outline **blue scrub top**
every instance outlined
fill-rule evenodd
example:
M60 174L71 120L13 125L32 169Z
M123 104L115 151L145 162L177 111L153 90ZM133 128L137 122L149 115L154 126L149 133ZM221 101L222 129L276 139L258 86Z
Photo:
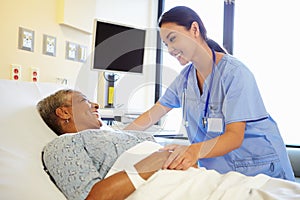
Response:
M233 122L246 121L246 126L244 140L240 148L234 150L223 156L211 158L199 159L199 165L208 169L215 169L221 173L225 173L229 171L237 171L250 176L262 173L275 177L294 180L294 176L290 162L287 155L285 146L276 123L267 112L254 77L248 68L241 62L230 55L226 54L215 67L215 69L208 107L208 118L221 118L223 122L223 130L225 130L225 125ZM211 80L211 74L206 79L203 86L203 92L201 95L198 86L195 67L191 64L183 69L159 100L162 105L172 108L179 108L182 104L182 95L186 84L187 86L185 108L186 116L189 126L186 128L190 142L195 143L211 139L220 135L224 132L208 132L202 123L209 85Z

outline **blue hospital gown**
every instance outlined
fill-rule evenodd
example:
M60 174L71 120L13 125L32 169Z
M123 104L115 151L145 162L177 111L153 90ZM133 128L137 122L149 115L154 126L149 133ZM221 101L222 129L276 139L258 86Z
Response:
M44 161L48 170L55 181L57 186L69 200L82 200L86 198L94 184L103 179L119 156L125 151L143 141L154 141L152 136L144 133L131 131L129 132L113 131L94 129L78 132L80 133L66 134L60 136L49 143L44 148Z
M244 140L240 148L234 150L223 156L203 159L199 159L199 165L208 169L214 169L221 173L225 173L231 171L236 171L250 176L262 173L275 177L294 180L293 171L286 152L285 145L282 139L276 123L271 117L266 110L253 74L249 70L245 65L231 55L224 55L220 62L216 65L213 80L208 107L208 117L222 119L222 123L223 130L218 132L208 131L202 124L202 119L204 116L204 110L211 78L211 74L206 78L203 88L203 92L201 95L197 82L196 71L192 64L185 67L168 88L165 93L158 101L163 105L172 108L179 108L182 104L182 96L185 85L187 85L186 105L185 109L186 113L186 119L189 125L186 129L190 142L195 143L211 139L221 135L225 129L225 125L233 122L246 121L246 126Z

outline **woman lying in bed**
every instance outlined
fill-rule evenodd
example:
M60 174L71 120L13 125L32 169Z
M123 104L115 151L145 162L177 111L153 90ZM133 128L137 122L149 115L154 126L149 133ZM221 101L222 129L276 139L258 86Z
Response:
M160 147L155 141L153 137L145 133L104 130L101 129L102 124L98 112L99 105L91 102L80 92L72 90L60 90L54 94L40 101L37 106L39 113L47 125L59 136L45 146L43 156L44 163L58 187L68 199L124 199L128 197L140 199L141 194L144 200L147 196L151 199L158 199L165 198L167 194L173 194L176 189L177 195L168 198L173 199L179 198L192 199L192 197L186 197L188 193L199 199L200 195L207 194L211 195L213 193L207 190L208 187L213 191L219 191L215 188L209 187L209 180L214 186L223 179L232 183L236 183L228 177L224 176L218 173L199 168L194 170L190 170L178 172L167 170L161 170L153 176L152 175L160 169L170 153L166 151L158 151ZM201 175L203 181L200 181L199 177L192 182L194 187L188 187L188 191L182 188L177 188L179 184L183 183L188 184L188 181L184 181L183 177L188 178L190 180L197 175ZM247 188L251 188L253 184L257 187L258 183L252 180L252 185L244 185L240 184L241 176L246 180L250 180L250 178L236 173L233 178L240 187ZM294 183L291 182L293 192L289 196L299 193L299 187L296 191ZM260 179L260 185L264 185L268 180L276 180L269 178ZM144 182L151 177L150 181L151 191L145 185ZM227 190L223 184L221 193ZM138 188L141 188L139 192L132 193ZM287 183L287 181L279 180L277 181L281 182ZM269 187L264 190L269 190L274 187ZM170 185L169 178L173 178ZM220 193L215 192L214 195L220 195ZM248 192L247 196L254 192ZM151 194L152 190L156 197ZM209 177L207 181L204 176ZM196 185L201 183L205 185ZM191 193L193 190L195 194Z
M151 176L154 171L160 169L163 163L168 156L169 152L156 152L136 165L137 171L142 172L138 167L143 168L144 172L139 175L133 172L135 168L127 169L127 172L121 171L107 178L104 178L116 160L123 152L143 141L154 141L153 136L135 132L131 133L127 132L117 132L105 130L99 130L103 123L99 119L98 104L90 102L82 93L72 90L60 90L54 94L40 101L37 106L39 113L45 122L59 137L55 139L45 146L43 159L46 166L56 184L68 199L123 199L133 192L138 185Z

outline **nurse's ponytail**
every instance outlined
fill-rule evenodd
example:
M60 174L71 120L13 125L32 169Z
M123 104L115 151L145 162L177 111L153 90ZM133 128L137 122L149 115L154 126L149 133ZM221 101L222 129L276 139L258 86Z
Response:
M217 52L219 52L227 54L227 51L218 44L218 43L211 39L207 39L206 42L210 48Z

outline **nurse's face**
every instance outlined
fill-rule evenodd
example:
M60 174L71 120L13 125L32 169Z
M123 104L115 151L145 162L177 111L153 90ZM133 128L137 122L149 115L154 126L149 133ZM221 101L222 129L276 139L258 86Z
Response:
M168 52L173 56L179 61L181 65L185 65L190 61L191 61L197 46L195 35L192 32L192 30L188 30L183 26L178 25L174 23L163 23L161 27L160 32L160 36L163 42L167 47L168 48Z

